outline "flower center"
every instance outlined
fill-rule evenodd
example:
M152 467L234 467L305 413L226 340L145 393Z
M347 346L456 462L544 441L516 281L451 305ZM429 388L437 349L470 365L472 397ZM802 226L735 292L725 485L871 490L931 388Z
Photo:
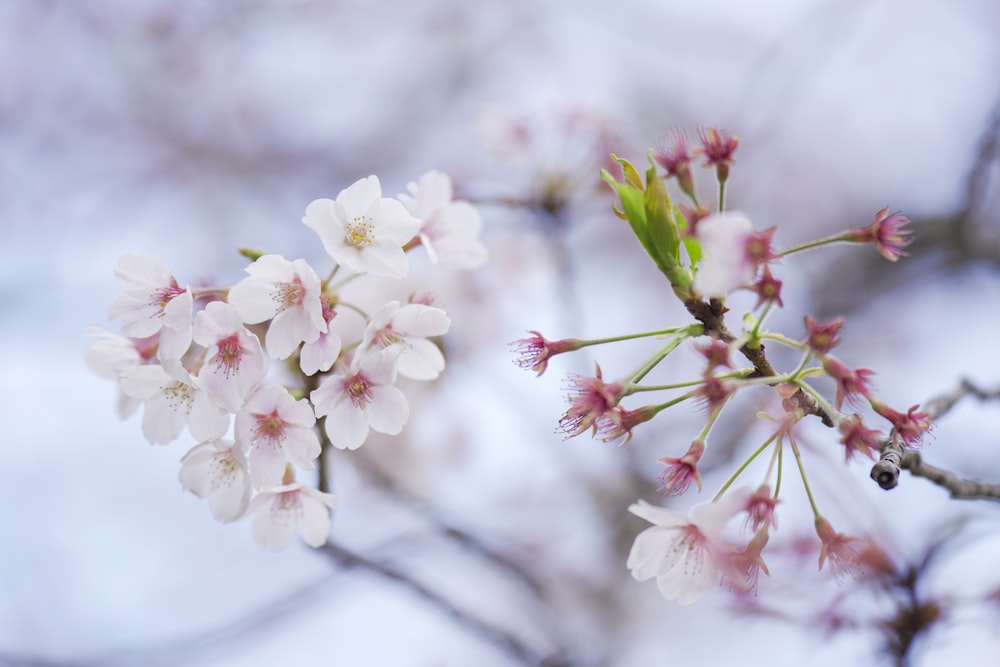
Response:
M257 415L257 423L254 428L255 440L266 439L272 443L284 440L286 423L281 418L276 410L267 415Z
M356 248L361 249L371 244L374 240L374 223L371 217L362 215L356 216L347 224L345 232L345 239L348 244Z
M306 294L306 290L299 277L297 276L292 282L280 283L276 284L276 288L272 293L272 298L278 305L278 311L279 313L293 306L301 304Z
M175 381L160 387L168 406L174 412L179 412L190 413L194 400L192 387L179 381Z
M150 305L155 305L160 309L158 314L160 318L164 316L163 310L171 300L177 296L186 292L186 289L179 287L174 279L170 285L155 290L150 296Z
M354 406L359 409L363 409L366 405L372 401L373 395L370 382L363 375L359 374L349 380L345 387L345 391L349 396Z
M218 351L215 357L218 370L224 373L227 378L238 372L243 350L239 341L238 334L234 333L228 337L217 341Z

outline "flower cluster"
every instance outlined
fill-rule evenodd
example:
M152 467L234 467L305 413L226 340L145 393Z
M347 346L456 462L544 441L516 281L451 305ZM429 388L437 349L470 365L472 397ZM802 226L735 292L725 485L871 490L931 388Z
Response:
M481 223L477 210L466 202L453 200L449 176L432 170L396 199L384 197L377 176L361 179L332 198L310 202L301 221L315 233L335 265L324 280L307 261L254 251L242 251L252 262L246 269L247 276L231 287L194 288L182 285L156 258L137 255L122 256L114 270L123 290L110 307L108 318L121 324L123 335L91 328L97 338L85 356L92 371L119 383L119 415L125 419L143 405L142 432L151 444L169 444L186 430L197 444L183 456L179 476L183 487L209 502L213 516L223 523L253 515L253 536L262 549L279 550L287 546L297 531L310 546L326 542L337 497L302 480L297 473L317 470L325 443L340 449L357 450L373 431L397 435L409 419L409 404L396 379L433 380L444 370L445 358L433 339L446 333L451 321L429 296L389 302L371 316L341 293L344 286L368 275L406 278L408 271L407 251L423 245L433 263L456 269L476 269L487 255L478 239ZM361 314L366 322L360 339L348 341L339 317L346 312ZM285 360L295 379L286 384L271 378L271 365Z
M569 406L557 428L568 438L588 431L603 440L627 443L639 426L669 408L685 402L697 403L707 418L685 452L660 457L659 492L677 496L703 484L698 465L709 446L712 428L738 392L769 386L783 410L777 418L762 414L774 424L767 439L749 453L710 502L695 507L688 516L640 502L628 509L654 525L638 535L626 563L637 580L655 578L663 596L686 605L702 596L722 577L737 591L755 591L760 572L768 573L762 554L777 523L775 514L783 472L783 452L790 449L809 499L819 540L819 566L828 566L836 580L855 569L857 539L835 532L821 512L810 488L794 429L801 420L814 416L833 429L847 461L857 454L873 458L890 439L904 447L916 447L931 426L928 415L915 406L904 412L889 407L874 394L871 369L851 367L830 353L840 341L842 318L823 323L806 315L804 332L797 337L767 330L767 316L782 305L782 281L774 276L780 261L796 253L835 243L867 243L892 262L904 256L909 240L908 219L900 213L877 212L872 223L782 251L775 249L776 226L758 231L747 214L725 210L725 190L738 144L738 138L718 129L699 130L700 145L691 145L680 130L649 155L649 166L644 175L627 160L614 157L623 172L621 181L605 170L603 177L619 198L614 212L628 224L694 322L652 331L590 340L574 338L549 342L539 332L511 344L518 365L542 375L553 357L585 347L647 337L663 339L663 347L625 376L608 380L599 365L593 377L570 376ZM644 383L645 376L688 340L705 364L699 377L667 386ZM727 298L737 290L749 290L757 296L756 304L742 317L743 329L735 334L726 326ZM712 211L699 199L693 166L699 154L714 172L718 195ZM764 452L770 452L770 463L754 491L731 487ZM765 352L765 343L784 346L799 354L799 362L787 372L776 371ZM745 514L746 537L734 540L723 537L723 527L739 513ZM634 395L648 396L669 391L670 397L628 408L621 404ZM891 428L889 435L866 424L872 418L883 418ZM667 185L674 180L686 202L674 204ZM832 397L827 397L814 380L821 377L832 383Z

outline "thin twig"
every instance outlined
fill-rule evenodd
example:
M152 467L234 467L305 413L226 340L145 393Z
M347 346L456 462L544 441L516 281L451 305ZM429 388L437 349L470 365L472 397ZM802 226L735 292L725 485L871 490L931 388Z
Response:
M883 445L880 459L871 469L871 477L886 491L898 486L900 470L906 469L914 476L924 478L948 490L952 498L961 499L981 499L1000 500L1000 483L980 482L961 478L949 471L924 462L921 455L915 451L904 449L898 438L890 437ZM988 391L982 389L968 380L962 380L956 389L929 400L924 406L924 410L932 420L947 414L960 400L972 395L982 401L1000 399L1000 390Z

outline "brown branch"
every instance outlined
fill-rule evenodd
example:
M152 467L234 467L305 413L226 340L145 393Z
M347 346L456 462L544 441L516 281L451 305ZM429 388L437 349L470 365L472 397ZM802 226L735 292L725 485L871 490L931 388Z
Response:
M713 333L726 343L732 343L737 337L729 331L724 322L724 315L727 310L720 300L713 298L708 302L698 299L692 299L685 302L685 307L692 316L704 325L705 334ZM775 377L779 375L769 361L763 344L753 348L745 344L740 349L741 354L756 368L752 377ZM792 398L799 407L809 414L819 417L823 424L829 427L834 427L831 417L824 412L812 397L799 389Z
M961 499L981 499L1000 500L1000 483L980 482L961 478L949 471L924 462L921 455L915 451L904 449L898 438L891 436L883 445L880 459L871 469L871 477L886 491L898 486L900 470L908 470L911 475L926 479L948 490L952 498ZM988 391L981 389L968 380L963 380L957 388L932 399L925 404L924 410L932 420L947 414L960 401L969 396L973 396L982 401L1000 398L1000 390Z

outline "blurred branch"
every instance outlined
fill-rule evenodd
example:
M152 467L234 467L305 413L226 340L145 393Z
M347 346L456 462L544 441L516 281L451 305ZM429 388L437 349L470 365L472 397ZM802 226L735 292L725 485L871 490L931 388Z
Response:
M906 469L914 476L924 478L948 490L954 499L983 499L1000 500L1000 483L986 483L963 479L951 472L924 462L919 452L904 449L897 438L891 436L883 446L880 460L872 467L871 476L883 489L889 490L897 486L901 469ZM981 389L968 380L963 380L956 389L936 397L926 403L924 409L932 420L947 413L960 401L969 396L974 396L982 401L1000 399L1000 390L988 391Z
M417 595L422 600L451 619L458 625L489 642L523 664L541 667L565 667L570 664L560 650L548 655L536 652L511 634L484 621L460 609L436 592L402 572L384 564L372 561L330 541L317 549L343 568L360 568L394 583Z

